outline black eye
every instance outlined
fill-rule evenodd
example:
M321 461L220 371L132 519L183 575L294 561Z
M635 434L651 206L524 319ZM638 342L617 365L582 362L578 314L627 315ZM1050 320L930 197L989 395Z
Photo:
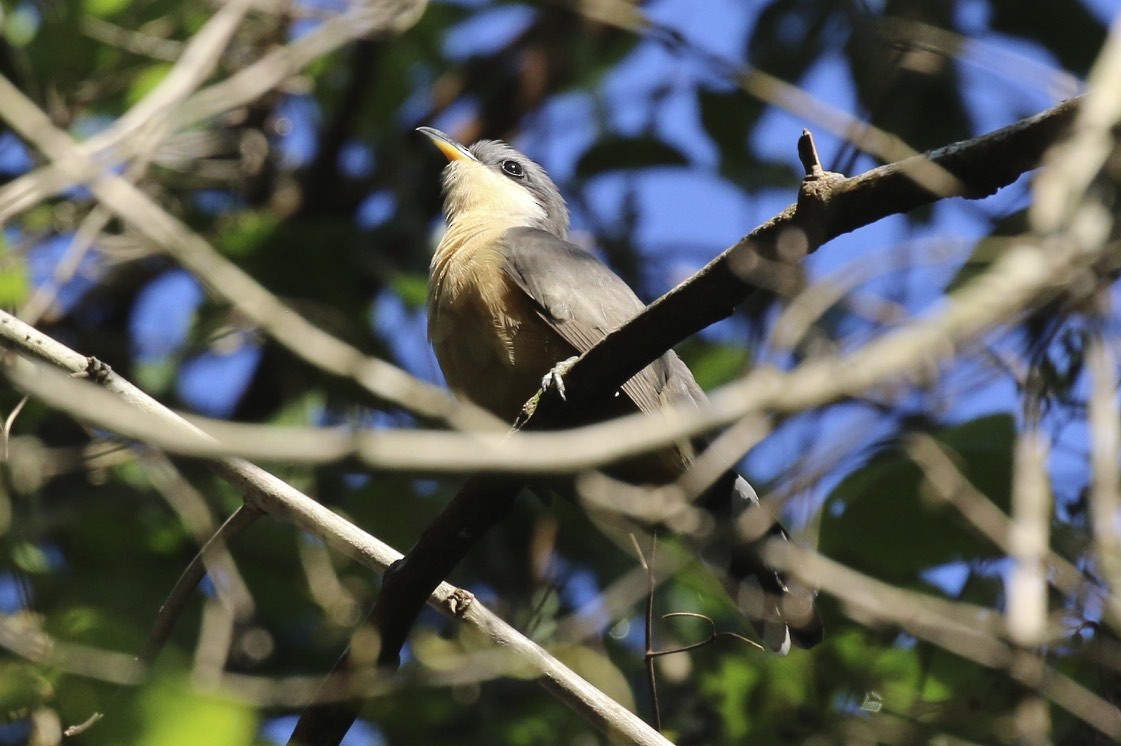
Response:
M504 172L511 177L520 178L524 176L524 170L521 164L514 160L506 160L502 162L501 167Z

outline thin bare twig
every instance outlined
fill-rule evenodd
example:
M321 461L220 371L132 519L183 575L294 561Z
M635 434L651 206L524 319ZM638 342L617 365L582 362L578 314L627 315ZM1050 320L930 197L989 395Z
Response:
M653 630L654 601L656 584L652 566L648 563L635 535L629 534L635 552L646 577L646 600L644 618L644 628L645 650L644 660L649 697L651 702L653 725L659 733L662 729L660 704L658 696L655 665L655 659L652 653L654 649ZM651 544L652 560L657 548L657 541L655 536Z
M9 445L12 427L22 410L29 400L29 396L23 396L4 420L0 434L2 437L2 451L0 451L0 463L6 463L9 459Z
M254 508L243 505L230 516L199 551L185 569L160 608L139 657L142 663L149 664L154 661L168 639L173 628L207 571L207 560L217 555L226 555L229 544L257 520L262 513ZM216 585L221 586L224 581L221 577L215 577Z
M654 658L685 652L707 646L714 643L717 639L724 638L737 640L761 651L765 648L757 642L735 632L723 631L718 631L712 618L703 614L692 612L672 612L663 615L662 619L679 618L685 618L700 619L706 621L710 629L708 637L704 640L668 649L656 651L648 651L647 656Z

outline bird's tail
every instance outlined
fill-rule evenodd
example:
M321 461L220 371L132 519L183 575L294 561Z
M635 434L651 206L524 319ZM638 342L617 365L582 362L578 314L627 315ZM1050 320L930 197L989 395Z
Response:
M768 520L766 529L745 540L740 537L728 537L726 589L751 623L768 649L779 654L787 654L792 644L801 648L810 648L822 641L823 624L814 604L815 593L769 566L762 559L763 546L770 540L790 540L785 530L776 520ZM762 511L756 492L747 481L737 474L729 473L709 489L709 497L715 492L721 496L715 500L710 497L702 502L732 534L736 531L735 526L745 523L742 519L747 511Z

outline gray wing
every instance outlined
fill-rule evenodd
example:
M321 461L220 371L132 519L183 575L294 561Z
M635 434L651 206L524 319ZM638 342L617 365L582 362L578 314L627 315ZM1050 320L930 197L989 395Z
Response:
M532 302L541 318L578 352L583 353L646 307L623 280L587 251L544 231L519 227L504 234L504 271ZM768 538L786 538L785 530L776 522L761 540L728 548L729 589L770 649L785 654L791 643L808 648L821 641L822 625L810 591L789 586L782 576L764 563L759 555L760 542ZM705 397L688 368L671 350L627 382L622 389L643 412L651 413L667 402L686 399L701 403ZM741 511L759 505L755 491L740 475L730 471L715 483L699 501L729 523Z
M608 267L587 251L548 232L531 228L514 228L503 235L504 272L532 301L540 317L582 355L608 334L644 310L645 306L628 285ZM704 395L688 368L672 350L631 378L622 389L641 411L651 414L668 402L684 399L700 402L704 400Z

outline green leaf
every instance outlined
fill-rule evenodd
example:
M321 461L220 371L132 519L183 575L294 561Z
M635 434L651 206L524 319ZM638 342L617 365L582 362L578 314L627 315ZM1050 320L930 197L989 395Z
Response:
M1008 512L1010 505L1013 449L1017 431L1012 416L1007 414L996 414L978 418L944 430L935 436L959 457L959 466L971 483L991 500L1002 510Z
M9 659L0 662L0 707L8 716L8 723L20 719L14 714L20 710L36 707L52 694L52 688L49 681L32 665L22 660Z
M682 166L688 164L688 159L678 150L669 144L650 136L638 137L611 137L598 141L581 156L576 167L576 177L585 178L612 171L627 170L655 166Z
M158 360L139 363L133 368L133 375L136 383L144 390L151 393L164 393L170 390L177 377L180 361L171 355Z
M992 31L1035 40L1057 57L1062 67L1079 76L1084 76L1089 70L1106 39L1106 26L1089 11L1084 3L1058 2L1023 2L1019 0L992 0L989 24Z
M918 696L918 687L920 680L920 665L915 649L899 648L891 648L877 652L872 661L871 674L877 682L876 692L882 696L886 704L894 711L906 712L911 708Z
M750 352L745 346L712 344L714 345L697 345L696 348L690 347L688 358L689 366L702 389L708 390L727 383L745 371L750 361Z
M423 308L427 301L428 283L426 275L415 273L400 273L395 276L391 283L392 288L404 302L407 306L413 309Z
M147 67L136 76L128 90L126 100L129 105L134 105L140 101L160 83L170 71L173 66L169 63L157 63Z
M757 67L783 80L797 82L814 61L848 32L849 21L843 5L823 0L773 0L766 4L758 18L756 29L748 38L745 58Z
M925 150L970 136L974 132L962 96L964 87L957 67L951 58L932 54L926 57L922 65L897 64L888 75L883 60L893 53L895 40L876 24L855 24L846 46L846 53L858 98L874 124L900 138L914 149ZM953 28L952 5L944 3L925 3L913 5L914 11L907 14L908 20L941 28ZM909 220L931 218L928 210L908 213ZM915 117L914 111L937 112L937 116Z
M105 642L105 632L113 626L113 620L101 610L95 607L83 604L70 607L53 616L48 631L56 636L72 641L93 644L101 644Z
M575 645L551 651L556 657L594 686L625 707L633 711L635 704L631 688L622 672L604 653L587 646Z
M713 702L715 709L720 712L723 726L729 739L743 740L747 735L750 727L751 701L761 682L759 668L745 665L743 661L730 656L721 661L718 675L705 677L702 682L701 693Z
M216 239L216 248L229 257L238 258L250 255L271 236L277 225L278 221L274 215L264 212L243 212L223 227Z
M999 549L964 525L954 509L923 496L924 480L918 467L896 446L878 454L841 482L828 499L821 531L822 552L861 571L893 583L913 583L923 570L953 562L1002 556ZM935 437L948 448L970 482L1003 510L1009 503L1014 425L1009 415L992 415L943 430Z
M144 691L137 708L141 721L141 731L136 743L142 746L193 746L204 743L210 746L239 746L253 742L258 720L251 709L231 699L220 699L199 694L184 684L175 683L168 678L162 678L159 683Z
M994 261L998 259L1008 248L1014 237L1019 236L1030 229L1027 220L1027 210L1023 209L1003 217L996 221L989 234L978 241L971 255L961 267L947 288L947 292L953 292L989 269Z
M327 400L322 391L309 391L301 395L292 397L269 419L270 423L285 426L305 426L314 422L315 416L327 407Z
M741 91L700 90L698 96L701 120L705 130L712 139L719 151L719 174L739 187L747 190L786 184L796 189L800 176L787 162L762 160L752 151L750 137L763 109L762 104ZM791 138L790 153L794 152L795 140Z
M117 14L126 8L131 4L131 0L84 0L83 5L86 12L92 15L103 18Z
M905 712L911 708L918 697L923 674L918 651L913 648L884 648L865 630L850 629L835 635L829 642L832 651L840 660L848 678L848 685L853 695L881 701L884 708L892 712Z
M749 134L751 126L761 109L760 105L752 105L752 98L739 91L721 91L702 89L697 94L702 124L719 149L721 160L720 167L722 172L744 170L749 152Z
M43 550L34 544L25 542L18 542L12 547L11 558L14 565L27 573L44 573L50 570L50 562Z
M20 5L10 10L0 8L0 30L7 41L15 47L23 47L34 39L39 27L38 16L26 5Z
M11 258L2 237L0 237L0 308L14 308L20 306L27 299L30 289L30 283L26 263L19 259Z

